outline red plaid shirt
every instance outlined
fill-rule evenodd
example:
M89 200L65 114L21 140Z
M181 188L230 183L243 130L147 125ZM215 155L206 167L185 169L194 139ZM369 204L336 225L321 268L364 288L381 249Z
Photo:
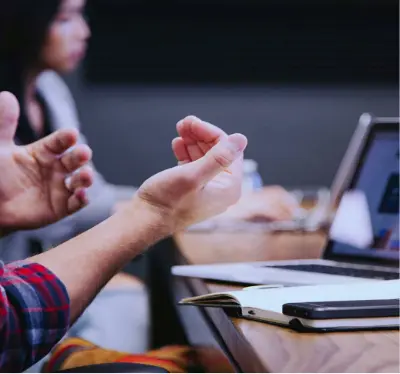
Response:
M47 354L51 349L65 334L69 326L69 298L65 286L56 276L43 266L33 263L14 263L6 265L0 262L0 371L16 372L21 371L29 367Z

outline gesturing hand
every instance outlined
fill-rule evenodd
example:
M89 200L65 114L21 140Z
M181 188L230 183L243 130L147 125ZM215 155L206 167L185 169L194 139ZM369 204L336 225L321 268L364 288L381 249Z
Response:
M19 106L15 97L7 92L1 92L0 98L0 229L9 230L35 228L52 223L80 209L87 204L85 189L92 184L92 171L88 166L77 171L91 159L91 149L85 145L79 145L70 150L76 143L78 134L75 130L60 130L38 141L27 146L17 146L13 140L19 119ZM67 187L65 180L70 174L71 177Z
M292 219L295 210L299 208L297 203L291 194L281 187L277 186L268 186L261 190L243 196L238 203L232 206L223 214L217 217L222 220L263 220L274 221L279 220ZM179 136L173 142L173 148L176 158L180 161L186 162L196 160L203 156L220 138L226 136L226 133L219 128L208 123L204 123L195 117L189 116L178 123L177 128Z
M181 121L177 125L179 137L174 140L172 145L174 152L178 159L180 165L159 173L145 181L134 196L134 201L140 201L158 213L170 233L223 212L239 199L241 192L243 161L243 152L247 145L247 138L240 134L228 135L218 128L194 117L190 116Z

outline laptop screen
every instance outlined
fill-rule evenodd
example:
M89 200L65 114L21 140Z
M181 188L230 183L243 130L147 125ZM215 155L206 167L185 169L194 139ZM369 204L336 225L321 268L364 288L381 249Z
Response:
M391 130L382 126L382 132L377 125L370 135L353 180L349 187L352 192L343 197L331 228L330 236L332 240L329 250L330 255L348 256L360 258L382 260L397 262L399 258L399 137L398 124L394 124Z

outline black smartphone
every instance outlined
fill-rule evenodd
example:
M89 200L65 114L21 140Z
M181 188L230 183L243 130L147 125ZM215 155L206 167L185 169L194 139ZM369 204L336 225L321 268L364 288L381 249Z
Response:
M400 309L399 305L400 299L392 299L388 300L371 300L349 301L306 302L294 303L287 303L282 306L282 313L289 316L308 319L333 319L356 318L392 317L396 317L400 316Z

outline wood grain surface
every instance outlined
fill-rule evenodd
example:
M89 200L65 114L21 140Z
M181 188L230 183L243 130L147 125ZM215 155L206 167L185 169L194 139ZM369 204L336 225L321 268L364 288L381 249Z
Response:
M210 311L211 318L231 353L243 371L252 372L400 372L399 357L399 335L398 331L380 332L312 333L297 333L285 328L278 327L264 323L229 317L221 310ZM195 264L226 262L259 261L302 258L315 258L320 256L326 237L324 233L292 234L287 233L273 234L257 232L239 232L189 232L177 234L175 240L181 255L188 263ZM201 280L193 280L197 282L202 282L204 286L203 291L214 292L237 289L234 285L226 285L211 283L206 283ZM191 287L194 297L196 294L196 287Z

